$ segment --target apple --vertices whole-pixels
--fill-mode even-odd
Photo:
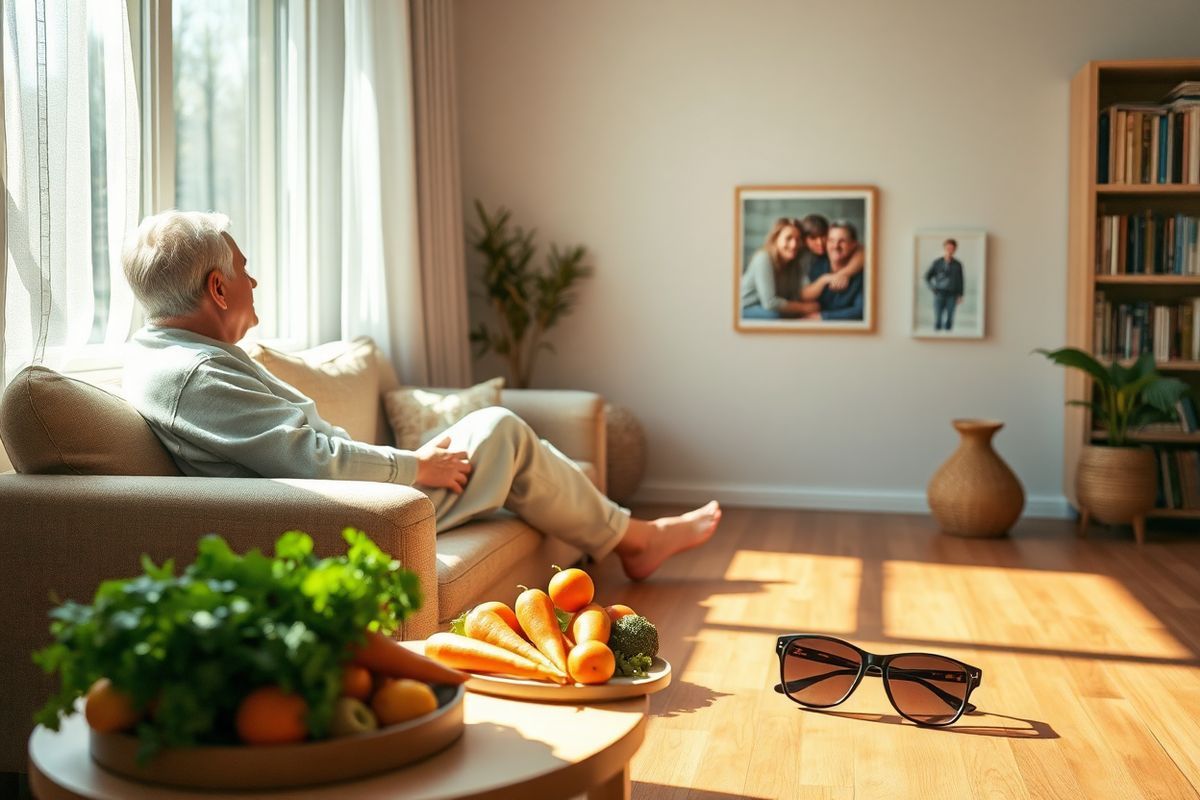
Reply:
[[[330,725],[330,733],[332,737],[337,737],[369,732],[378,729],[378,722],[373,712],[360,700],[350,697],[339,697],[335,704]]]

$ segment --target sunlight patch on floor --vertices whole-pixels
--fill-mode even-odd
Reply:
[[[766,552],[759,550],[740,550],[733,555],[723,580],[735,590],[712,595],[701,603],[708,609],[705,623],[771,629],[779,633],[812,630],[834,633],[854,631],[857,627],[858,597],[863,563],[857,558],[786,552]]]
[[[1102,574],[957,565],[904,561],[886,561],[883,565],[883,635],[900,639],[923,639],[981,645],[1026,647],[1036,640],[1043,649],[1156,658],[1187,659],[1196,655],[1165,630],[1162,623],[1120,582]]]

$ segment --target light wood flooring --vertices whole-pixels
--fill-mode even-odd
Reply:
[[[633,798],[855,798],[972,799],[1025,798],[1197,798],[1200,785],[1200,531],[1151,531],[1146,547],[1136,548],[1129,529],[1094,529],[1088,539],[1077,539],[1069,521],[1023,520],[1005,540],[966,540],[941,536],[928,516],[729,509],[713,541],[672,561],[645,584],[629,584],[612,558],[595,567],[598,601],[627,603],[659,624],[663,655],[673,664],[673,685],[653,697],[645,742],[632,763]],[[971,698],[981,710],[946,729],[920,728],[897,717],[878,679],[866,679],[844,705],[827,712],[806,711],[772,690],[779,677],[774,638],[790,631],[841,636],[872,652],[928,651],[948,654],[983,669],[983,682]],[[639,517],[672,509],[638,508]]]

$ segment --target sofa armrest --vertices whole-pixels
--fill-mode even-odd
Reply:
[[[425,603],[407,625],[432,632],[436,624],[436,554],[433,505],[425,495],[410,487],[359,481],[170,477],[9,475],[0,478],[0,506],[5,509],[4,529],[0,538],[0,562],[16,567],[18,583],[41,582],[61,596],[90,601],[99,579],[139,573],[139,556],[144,552],[157,562],[169,557],[184,565],[193,561],[197,539],[208,532],[222,535],[236,552],[256,547],[270,554],[280,533],[297,529],[312,535],[318,556],[346,552],[341,532],[346,526],[362,529],[383,549],[421,577]]]
[[[501,404],[525,420],[541,438],[547,439],[572,460],[591,463],[596,468],[598,489],[606,492],[606,451],[605,400],[601,395],[587,391],[559,390],[504,389],[501,396]]]

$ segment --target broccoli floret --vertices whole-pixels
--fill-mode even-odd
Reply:
[[[627,615],[617,620],[612,624],[608,643],[613,652],[630,659],[638,655],[653,657],[657,655],[659,646],[657,630],[653,623],[639,615]]]
[[[615,675],[626,677],[648,677],[648,670],[652,664],[652,659],[648,656],[640,654],[628,659],[619,653],[615,653],[616,666]]]

